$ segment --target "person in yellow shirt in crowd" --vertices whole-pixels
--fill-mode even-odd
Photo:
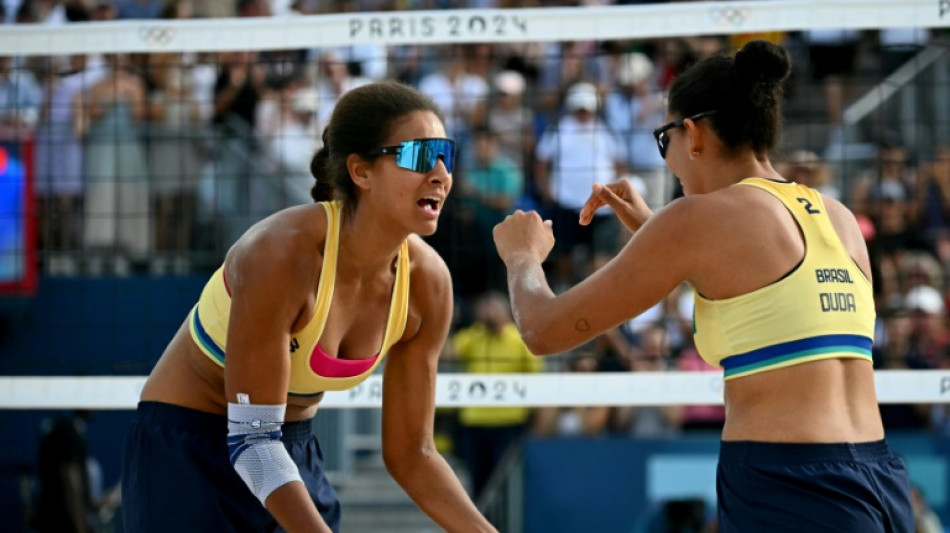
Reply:
[[[493,291],[484,294],[476,301],[474,323],[461,329],[451,337],[448,348],[451,355],[460,360],[467,373],[532,373],[543,371],[543,361],[532,354],[524,343],[513,321],[507,295]],[[478,499],[492,473],[510,446],[522,438],[532,415],[530,407],[464,407],[460,411],[461,438],[459,442],[459,454],[468,468],[471,478],[471,491],[473,499]]]

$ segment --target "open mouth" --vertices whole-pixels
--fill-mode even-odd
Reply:
[[[434,197],[426,197],[419,200],[417,204],[422,210],[428,214],[433,215],[438,215],[440,211],[440,207],[441,203],[439,199]]]

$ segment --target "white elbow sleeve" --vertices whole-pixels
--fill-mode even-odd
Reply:
[[[261,405],[228,403],[228,435],[227,439],[231,464],[256,497],[264,504],[267,498],[273,491],[287,483],[301,479],[298,469],[281,441],[281,427],[284,420],[286,405]]]

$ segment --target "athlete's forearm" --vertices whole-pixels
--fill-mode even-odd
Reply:
[[[433,450],[427,453],[421,451],[414,457],[402,456],[397,467],[390,468],[391,475],[399,483],[414,502],[437,524],[449,533],[488,532],[497,533],[497,531],[481,514],[468,496],[455,474],[441,455]]]
[[[289,533],[332,533],[332,531],[320,515],[302,482],[297,481],[286,484],[273,491],[266,501],[266,508],[280,525],[284,529]]]
[[[529,256],[512,259],[507,266],[507,278],[512,307],[513,317],[524,341],[533,354],[542,355],[548,353],[542,345],[546,338],[545,328],[547,324],[543,314],[547,304],[555,297],[547,282],[541,263]]]

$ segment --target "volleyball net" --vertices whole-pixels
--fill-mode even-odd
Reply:
[[[942,355],[914,362],[915,371],[884,345],[906,331],[889,323],[923,311],[945,316],[945,305],[906,297],[921,283],[945,295],[946,241],[940,222],[926,218],[927,196],[882,188],[880,196],[860,192],[863,178],[880,183],[881,147],[901,146],[904,170],[936,175],[950,152],[950,0],[778,0],[766,2],[686,2],[626,6],[354,12],[247,18],[161,19],[9,25],[0,29],[0,45],[17,97],[1,103],[0,170],[13,176],[9,161],[19,161],[22,202],[1,210],[0,289],[36,268],[41,282],[112,278],[104,297],[118,302],[128,280],[159,279],[192,303],[198,296],[199,280],[215,269],[234,240],[253,223],[286,206],[309,202],[309,161],[339,95],[366,82],[394,78],[430,94],[445,112],[447,133],[459,141],[460,153],[452,198],[431,242],[452,271],[458,302],[448,357],[441,363],[436,395],[439,406],[698,405],[722,404],[722,374],[698,364],[690,333],[691,295],[687,286],[616,332],[571,352],[546,358],[539,372],[529,374],[506,353],[478,352],[478,365],[459,351],[455,336],[476,320],[483,296],[504,290],[504,270],[491,244],[490,227],[513,208],[571,210],[594,181],[630,178],[656,209],[679,194],[652,141],[652,129],[662,123],[665,92],[675,75],[692,62],[759,37],[784,44],[794,60],[785,103],[785,133],[773,160],[787,176],[835,195],[868,220],[868,238],[887,244],[874,258],[882,269],[879,351],[889,358],[877,375],[881,403],[942,403],[950,392],[950,372],[942,371]],[[16,320],[0,372],[0,409],[133,409],[144,378],[184,316],[158,296],[147,314],[132,316],[114,308],[103,316],[56,316],[73,304],[36,304],[40,312]],[[572,245],[552,255],[549,274],[556,291],[583,278],[619,248],[627,235],[607,218],[592,235],[563,237]],[[380,375],[351,391],[328,394],[323,405],[330,407],[376,407],[382,397]],[[590,138],[580,139],[566,125],[586,111],[596,123]],[[30,355],[30,336],[46,335],[62,356]],[[904,200],[903,212],[883,220],[878,210],[882,201]],[[47,356],[52,377],[36,375]],[[72,335],[92,325],[104,335]],[[913,245],[896,238],[914,233]],[[659,348],[649,341],[660,330]],[[143,353],[127,352],[138,341]]]

